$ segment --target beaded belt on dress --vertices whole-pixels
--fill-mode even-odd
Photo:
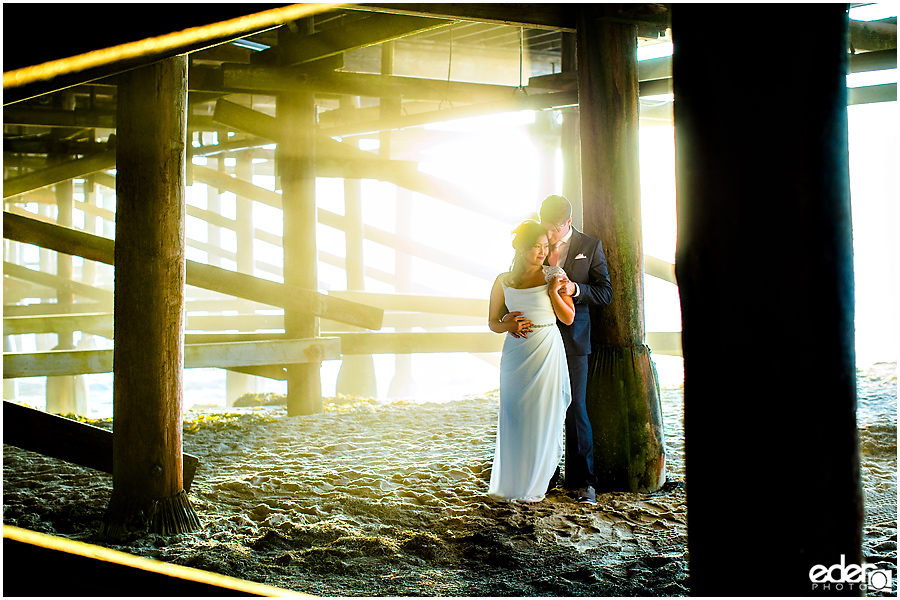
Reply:
[[[549,323],[547,324],[535,324],[531,326],[534,328],[541,328],[556,325],[556,323]]]

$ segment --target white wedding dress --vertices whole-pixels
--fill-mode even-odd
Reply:
[[[556,317],[549,299],[547,285],[524,289],[509,288],[501,276],[506,306],[509,311],[521,311],[535,326],[526,338],[516,338],[507,333],[502,352],[500,370],[500,401],[495,452],[488,493],[491,498],[509,501],[537,502],[543,499],[549,482],[563,454],[563,433],[566,410],[571,401],[570,383],[563,341],[556,323]]]

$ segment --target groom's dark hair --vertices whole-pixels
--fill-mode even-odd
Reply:
[[[549,195],[542,201],[540,209],[540,215],[541,223],[561,224],[566,222],[572,215],[572,207],[570,202],[564,196],[558,195]]]

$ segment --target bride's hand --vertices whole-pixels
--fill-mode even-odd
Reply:
[[[532,331],[533,322],[523,316],[523,313],[519,311],[513,311],[504,316],[501,320],[502,323],[511,323],[513,328],[508,331],[513,337],[520,338],[527,338],[527,334]]]
[[[551,291],[560,295],[567,295],[567,287],[570,282],[567,277],[561,275],[554,278],[551,287]]]

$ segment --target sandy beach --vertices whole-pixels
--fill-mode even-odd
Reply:
[[[561,491],[553,491],[538,504],[501,504],[486,497],[495,434],[498,399],[496,392],[445,403],[378,402],[355,398],[331,398],[322,414],[289,418],[282,406],[251,407],[185,414],[184,450],[202,460],[189,497],[203,524],[202,531],[166,538],[152,535],[124,546],[102,542],[96,532],[112,491],[112,476],[4,445],[3,522],[9,524],[297,591],[326,596],[679,596],[689,593],[682,413],[683,390],[667,389],[662,392],[669,480],[663,489],[653,494],[610,493],[598,495],[598,506],[581,505]],[[859,372],[859,422],[866,503],[864,551],[867,561],[892,570],[896,594],[897,432],[896,427],[897,365],[890,362]],[[109,429],[109,420],[90,422]]]

